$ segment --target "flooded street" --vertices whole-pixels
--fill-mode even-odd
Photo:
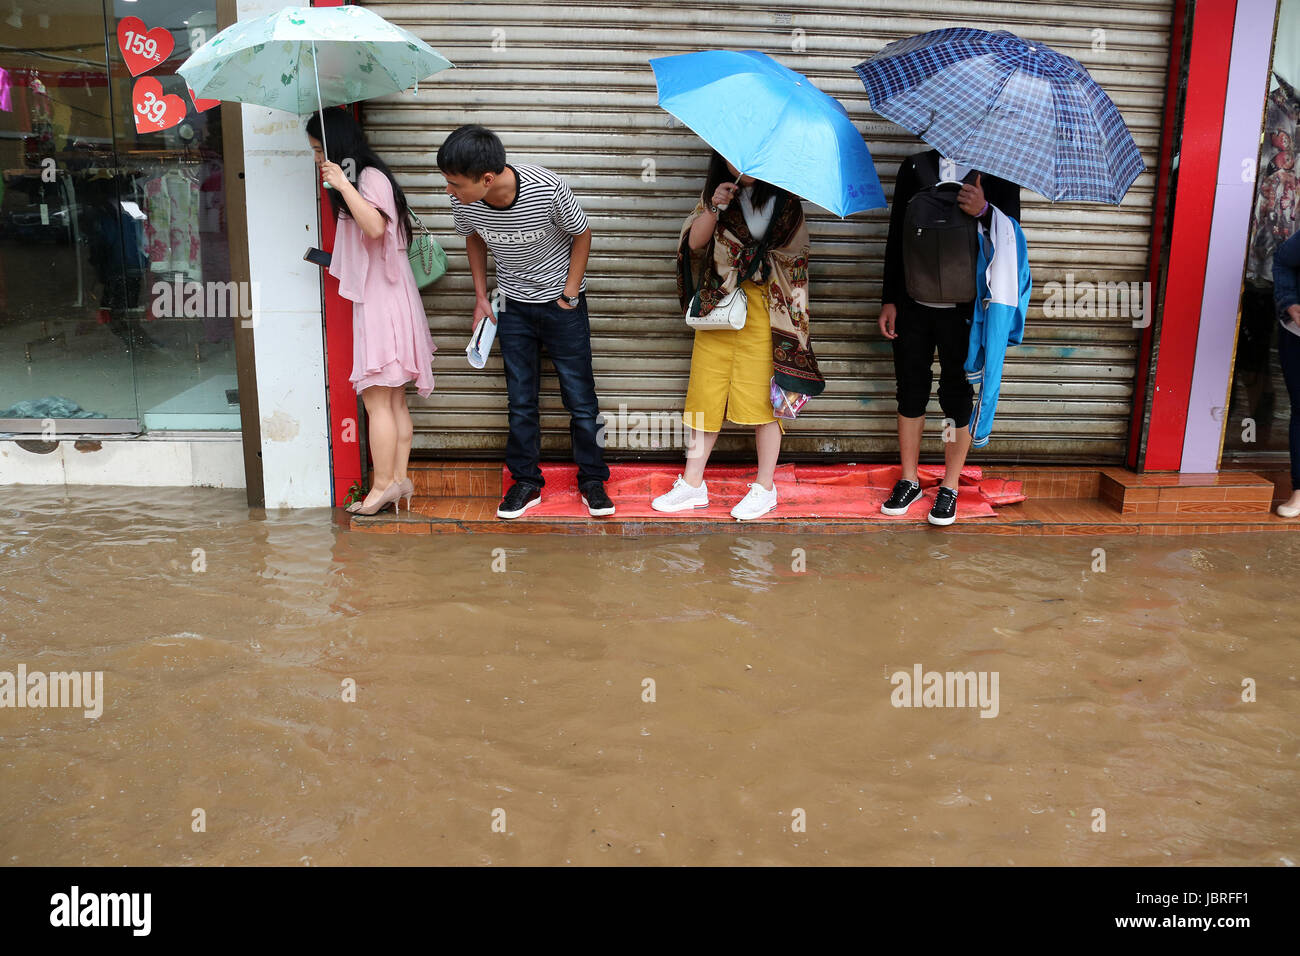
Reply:
[[[1289,865],[1300,861],[1298,535],[1288,534],[1155,538],[1032,538],[906,532],[832,537],[722,535],[631,540],[513,534],[407,537],[341,532],[326,511],[249,513],[241,491],[27,488],[9,491],[0,514],[0,672],[103,672],[102,716],[90,720],[76,707],[0,707],[0,861],[6,864],[1213,864]],[[980,674],[986,706],[924,706],[921,687],[903,694],[915,670]],[[929,702],[954,702],[948,686]]]

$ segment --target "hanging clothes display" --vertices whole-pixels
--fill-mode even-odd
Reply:
[[[200,223],[201,201],[199,183],[180,171],[173,169],[145,183],[148,223],[146,227],[146,250],[151,263],[151,271],[158,273],[181,273],[186,279],[201,281],[200,242]]]
[[[225,194],[221,167],[216,164],[210,164],[211,173],[204,179],[200,188],[202,197],[201,208],[201,227],[204,232],[223,235],[225,231]]]
[[[1248,277],[1262,284],[1271,285],[1273,255],[1277,247],[1300,228],[1300,190],[1296,167],[1296,138],[1300,121],[1300,100],[1295,89],[1278,74],[1274,74],[1278,86],[1268,96],[1266,125],[1260,161],[1257,202],[1247,266]]]
[[[37,71],[30,70],[27,77],[28,103],[30,122],[30,135],[24,137],[25,158],[27,167],[38,167],[43,159],[54,157],[54,135],[52,113],[52,104],[44,83]]]

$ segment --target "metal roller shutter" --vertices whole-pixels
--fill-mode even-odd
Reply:
[[[472,287],[462,241],[455,235],[433,154],[449,130],[470,121],[496,129],[513,160],[539,162],[566,177],[591,219],[594,235],[589,277],[595,370],[602,412],[677,413],[685,393],[692,339],[679,314],[674,291],[673,253],[678,232],[702,185],[707,152],[696,136],[657,107],[650,57],[717,47],[765,50],[844,103],[867,140],[888,196],[900,159],[922,147],[918,140],[873,113],[852,66],[900,37],[953,25],[1004,28],[1080,59],[1124,113],[1148,167],[1154,167],[1163,105],[1172,0],[1089,3],[827,0],[782,5],[669,3],[475,2],[456,3],[371,2],[365,5],[421,36],[457,64],[418,90],[365,103],[364,119],[373,144],[390,163],[424,221],[447,241],[450,273],[424,298],[436,344],[437,391],[426,401],[413,400],[417,448],[451,454],[500,453],[506,436],[505,383],[498,356],[477,373],[462,358],[472,311]],[[1129,316],[1044,318],[1044,287],[1051,281],[1142,282],[1146,273],[1154,178],[1150,170],[1139,178],[1121,206],[1051,203],[1025,190],[1023,216],[1036,288],[1024,344],[1009,355],[992,444],[972,460],[1120,462],[1124,454],[1139,337]],[[782,451],[791,457],[889,458],[896,454],[892,353],[876,328],[887,211],[858,214],[845,222],[806,203],[812,235],[811,306],[813,341],[829,386],[787,431]],[[564,453],[569,445],[567,421],[552,374],[543,380],[543,451]],[[752,449],[752,430],[727,426],[719,450]],[[938,403],[932,401],[926,451],[940,452]],[[645,455],[610,444],[610,459]]]

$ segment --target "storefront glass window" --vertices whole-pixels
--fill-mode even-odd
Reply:
[[[216,32],[215,0],[46,0],[0,7],[0,166],[3,170],[0,248],[0,431],[23,432],[63,432],[239,429],[232,331],[242,315],[239,291],[230,281],[219,107],[192,101],[175,67]]]
[[[1272,462],[1285,469],[1287,458],[1290,405],[1278,358],[1278,336],[1292,334],[1280,326],[1274,304],[1272,275],[1273,253],[1279,245],[1300,229],[1300,191],[1297,187],[1296,139],[1300,117],[1300,10],[1300,0],[1285,0],[1280,4],[1263,139],[1257,167],[1255,207],[1251,225],[1228,421],[1224,441],[1224,461],[1237,460],[1264,467]]]

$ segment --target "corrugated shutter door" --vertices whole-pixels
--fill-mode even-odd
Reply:
[[[769,53],[844,103],[867,140],[888,196],[900,159],[922,147],[918,140],[873,113],[852,66],[900,37],[958,24],[1011,31],[1080,59],[1121,109],[1149,167],[1154,166],[1163,104],[1172,0],[1134,0],[1126,4],[1011,2],[880,3],[869,0],[821,0],[793,5],[641,3],[474,3],[371,2],[365,5],[422,37],[458,65],[411,92],[366,102],[363,116],[373,145],[389,162],[425,222],[446,241],[450,273],[424,297],[436,344],[437,389],[427,401],[413,400],[417,447],[459,455],[503,450],[507,424],[504,374],[496,354],[482,373],[470,369],[463,357],[474,299],[462,240],[455,234],[434,155],[447,132],[466,122],[479,122],[499,132],[512,159],[543,164],[566,178],[591,218],[594,236],[589,278],[594,364],[602,412],[678,414],[686,390],[692,338],[677,311],[673,258],[678,229],[702,188],[707,149],[658,106],[649,58],[707,48],[757,49]],[[1130,315],[1044,317],[1044,289],[1050,282],[1139,283],[1146,277],[1154,176],[1141,175],[1121,206],[1051,203],[1025,190],[1023,214],[1036,288],[1024,343],[1009,354],[992,443],[972,461],[1120,461],[1125,450],[1138,340]],[[782,449],[787,456],[890,457],[896,455],[894,384],[891,350],[876,328],[887,211],[858,214],[844,221],[806,203],[812,235],[810,307],[813,343],[829,385],[788,430]],[[542,381],[543,451],[568,451],[568,422],[550,369]],[[752,449],[752,430],[727,427],[718,449]],[[940,453],[938,404],[932,400],[926,450]],[[646,454],[617,446],[624,433],[609,425],[610,459]]]

